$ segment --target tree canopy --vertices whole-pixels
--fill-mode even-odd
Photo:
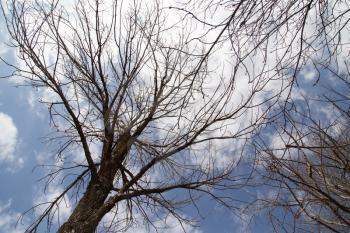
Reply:
[[[46,178],[48,187],[58,180],[65,186],[62,192],[49,203],[43,203],[45,209],[28,228],[27,232],[35,232],[46,222],[49,232],[59,209],[59,203],[68,201],[75,207],[69,218],[59,223],[58,233],[105,231],[109,232],[126,231],[136,221],[134,216],[141,216],[151,227],[158,228],[154,223],[169,215],[176,218],[181,225],[192,220],[181,213],[187,205],[196,208],[199,199],[205,196],[233,211],[266,209],[271,211],[271,222],[276,232],[291,231],[295,228],[312,231],[317,228],[340,232],[349,228],[349,147],[348,140],[349,74],[347,57],[349,49],[349,4],[345,1],[302,0],[298,1],[253,0],[160,2],[156,1],[61,1],[57,0],[37,1],[24,1],[10,0],[2,4],[2,10],[18,61],[14,64],[3,59],[13,70],[12,76],[18,78],[38,91],[41,102],[48,107],[51,128],[55,131],[50,138],[56,146],[56,163],[48,172]],[[273,196],[241,198],[234,194],[246,187],[255,191],[268,187],[275,191]],[[316,111],[320,104],[334,110],[334,117],[320,118]],[[303,81],[309,72],[312,76],[313,87],[303,87]],[[332,89],[323,86],[330,79],[336,86]],[[288,214],[274,213],[284,208]],[[273,143],[278,140],[278,149]]]

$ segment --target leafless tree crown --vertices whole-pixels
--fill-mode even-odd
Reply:
[[[259,130],[274,125],[290,138],[282,149],[298,151],[298,156],[293,158],[276,155],[274,151],[256,142],[256,158],[263,166],[250,165],[259,172],[264,166],[269,181],[283,188],[283,197],[292,197],[291,205],[298,205],[296,216],[301,213],[329,229],[336,231],[349,227],[349,173],[348,140],[346,132],[334,137],[308,115],[302,115],[309,119],[304,125],[294,118],[292,111],[296,105],[295,97],[298,89],[298,78],[306,68],[317,70],[320,79],[324,70],[332,71],[337,78],[348,84],[346,52],[349,15],[349,4],[345,1],[302,0],[298,1],[249,0],[217,1],[184,1],[170,6],[162,2],[82,1],[67,2],[55,1],[22,1],[10,0],[1,6],[18,60],[17,64],[9,64],[14,71],[13,76],[22,77],[25,83],[37,89],[49,110],[51,126],[57,131],[51,138],[58,146],[57,157],[61,162],[56,164],[47,176],[47,185],[59,179],[65,187],[60,195],[50,203],[26,231],[35,233],[42,222],[47,221],[48,231],[64,199],[77,200],[71,215],[57,232],[94,232],[99,226],[107,231],[124,231],[134,223],[136,214],[143,217],[152,227],[158,227],[153,223],[171,214],[181,225],[192,220],[181,214],[181,208],[190,204],[196,206],[196,200],[204,194],[232,209],[240,207],[233,196],[226,196],[222,193],[248,185],[255,173],[247,169],[243,174],[237,166],[242,157],[252,158],[245,149],[248,138],[256,140]],[[303,126],[303,134],[294,135]]]

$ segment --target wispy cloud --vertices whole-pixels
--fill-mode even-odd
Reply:
[[[15,124],[10,116],[4,113],[0,112],[0,163],[6,163],[12,165],[17,168],[22,166],[24,161],[23,162],[23,158],[16,156],[16,148],[18,144],[18,132],[17,128]]]
[[[148,226],[146,221],[145,223],[143,216],[139,212],[135,211],[133,214],[133,218],[134,224],[124,232],[129,233],[155,233],[159,232],[178,233],[204,233],[200,228],[184,222],[180,223],[178,219],[171,215],[164,216],[164,219],[160,220],[153,221],[152,224]],[[125,206],[119,206],[117,215],[111,212],[105,216],[100,224],[100,229],[104,232],[106,229],[114,231],[113,227],[109,228],[111,222],[122,219],[127,216],[122,216],[128,211],[124,210]],[[146,210],[148,217],[155,217]],[[186,218],[188,217],[182,214],[181,218]],[[119,223],[117,226],[118,227],[122,226]]]
[[[25,225],[18,222],[19,218],[20,220],[21,214],[17,212],[15,212],[11,210],[12,201],[11,199],[4,203],[0,201],[0,226],[1,232],[12,233],[23,233],[25,230]]]

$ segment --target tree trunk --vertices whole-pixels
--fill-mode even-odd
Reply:
[[[110,185],[105,185],[100,182],[92,182],[88,187],[85,193],[69,218],[59,229],[56,233],[94,233],[99,223],[104,215],[102,214],[98,214],[98,210],[104,203],[110,191]]]
[[[118,144],[117,148],[119,149],[114,155],[115,158],[119,158],[111,162],[106,162],[102,164],[98,173],[98,179],[91,180],[89,185],[86,191],[66,223],[61,226],[57,232],[58,233],[94,233],[99,223],[105,214],[108,209],[100,211],[98,211],[104,204],[109,194],[113,187],[113,181],[116,173],[118,169],[118,164],[121,164],[125,157],[130,146],[128,142],[130,136],[130,132],[128,132],[122,136]]]

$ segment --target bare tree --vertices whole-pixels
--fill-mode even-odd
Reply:
[[[274,124],[276,134],[273,142],[261,138],[257,141],[258,161],[265,168],[262,172],[264,184],[270,186],[273,195],[262,197],[253,204],[258,204],[260,208],[267,208],[276,231],[295,232],[296,228],[308,232],[347,232],[350,228],[350,173],[349,166],[350,162],[349,107],[349,72],[336,73],[332,71],[327,75],[332,79],[333,87],[323,88],[323,94],[315,99],[306,98],[301,104],[295,105],[287,115],[287,120]],[[329,117],[321,116],[317,110],[328,107]],[[279,213],[282,209],[284,214]]]
[[[234,197],[225,196],[222,192],[240,187],[249,178],[249,174],[234,174],[234,169],[239,161],[246,139],[265,119],[272,101],[277,100],[279,91],[266,95],[262,90],[274,77],[265,76],[261,71],[251,79],[241,74],[240,62],[226,70],[220,65],[210,65],[213,48],[198,42],[181,20],[177,22],[166,17],[166,10],[158,3],[142,3],[136,1],[128,5],[117,1],[75,1],[67,6],[57,1],[19,1],[13,0],[2,6],[8,29],[17,52],[18,62],[10,65],[14,70],[13,76],[23,78],[24,82],[38,89],[44,95],[41,100],[48,106],[52,127],[57,131],[52,138],[58,147],[57,156],[63,162],[55,166],[47,176],[48,185],[55,179],[60,179],[65,188],[51,203],[44,203],[46,208],[29,227],[27,232],[36,232],[40,224],[46,221],[49,230],[59,209],[59,205],[71,196],[78,200],[68,220],[59,227],[58,232],[94,232],[105,215],[112,216],[106,231],[124,231],[132,225],[137,211],[149,224],[168,215],[174,216],[181,224],[191,220],[180,215],[181,207],[192,204],[202,195],[207,195],[227,207],[234,208]],[[223,145],[229,141],[230,145],[237,143],[237,149],[224,153]]]
[[[208,195],[227,207],[236,208],[234,198],[224,196],[223,191],[243,187],[251,178],[252,172],[235,173],[240,158],[244,151],[245,142],[264,125],[282,117],[284,124],[288,122],[298,76],[305,66],[320,65],[327,69],[334,65],[339,68],[344,56],[342,52],[346,43],[343,32],[347,30],[349,8],[346,1],[271,1],[238,0],[234,1],[188,1],[166,8],[160,2],[144,3],[136,1],[128,4],[117,1],[76,1],[68,4],[57,1],[24,1],[8,0],[2,9],[19,60],[18,64],[9,64],[14,70],[13,76],[22,77],[26,83],[46,94],[42,101],[48,105],[52,127],[57,131],[53,138],[58,146],[57,155],[64,163],[56,166],[47,176],[49,184],[53,179],[61,179],[66,188],[45,210],[27,230],[34,233],[46,218],[49,228],[60,204],[70,195],[78,200],[70,217],[57,232],[94,232],[104,217],[113,214],[107,231],[123,231],[133,224],[135,211],[139,212],[150,224],[167,214],[173,215],[181,224],[191,220],[180,215],[181,206],[195,204],[198,197]],[[277,106],[282,106],[281,111],[269,111]],[[228,144],[237,146],[227,152]],[[259,148],[260,152],[267,152],[266,148]],[[289,149],[296,144],[287,144]]]
[[[218,35],[215,40],[206,41],[212,48],[231,41],[232,58],[246,65],[249,74],[250,61],[257,62],[264,73],[293,83],[288,87],[287,95],[275,106],[271,120],[264,130],[252,138],[255,144],[256,154],[251,165],[254,170],[251,181],[254,191],[267,190],[270,196],[259,196],[246,210],[253,210],[253,214],[257,214],[258,210],[268,210],[274,232],[324,231],[343,232],[349,231],[349,137],[348,133],[349,115],[349,67],[348,56],[350,7],[347,1],[320,1],[316,0],[298,1],[203,1],[186,1],[183,7],[175,7],[185,17],[190,17],[210,29],[206,32],[215,31]],[[315,86],[305,88],[302,81],[308,74],[313,80]],[[319,117],[321,108],[328,110],[331,117]],[[318,90],[317,95],[301,94],[315,91]],[[337,85],[333,90],[326,90],[333,85]],[[218,11],[224,16],[216,18]],[[333,81],[323,82],[323,79]]]

